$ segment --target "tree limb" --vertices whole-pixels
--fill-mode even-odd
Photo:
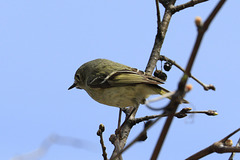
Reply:
[[[233,135],[239,131],[240,131],[240,128],[238,128],[238,129],[228,135],[221,140],[217,142],[216,142],[204,149],[187,158],[186,160],[194,160],[199,159],[214,152],[219,153],[237,152],[240,152],[240,147],[233,147],[226,145],[226,143],[225,142]]]

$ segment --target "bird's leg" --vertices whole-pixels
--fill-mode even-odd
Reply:
[[[119,111],[118,126],[117,129],[119,130],[120,129],[121,121],[122,112],[122,108],[120,108]]]
[[[122,108],[119,108],[119,114],[118,121],[117,130],[116,128],[115,132],[116,135],[120,135],[121,131],[121,120],[122,112]],[[121,136],[119,136],[119,137],[120,137]]]
[[[118,133],[121,133],[121,129],[126,123],[129,119],[134,119],[136,114],[137,108],[138,110],[139,105],[137,102],[136,105],[132,107],[127,108],[125,111],[126,117],[124,121],[120,127],[115,131],[116,135]],[[121,138],[121,135],[120,136]]]

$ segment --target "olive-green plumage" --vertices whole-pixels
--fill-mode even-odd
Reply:
[[[121,107],[135,106],[141,104],[139,103],[144,103],[145,99],[150,95],[155,94],[165,94],[169,91],[157,85],[163,83],[162,79],[148,75],[143,72],[131,67],[108,60],[104,59],[95,59],[97,60],[90,61],[84,64],[76,71],[73,85],[68,88],[71,89],[75,87],[79,89],[83,89],[95,100],[100,103],[105,104],[110,106]]]

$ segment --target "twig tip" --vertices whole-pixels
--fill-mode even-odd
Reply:
[[[218,115],[217,111],[212,110],[208,110],[206,113],[207,115],[212,116],[217,116]]]
[[[204,90],[209,91],[207,90],[211,90],[215,91],[216,89],[214,85],[210,84],[205,86],[204,85]]]
[[[102,124],[101,125],[100,123],[99,128],[103,133],[105,130],[105,126]]]

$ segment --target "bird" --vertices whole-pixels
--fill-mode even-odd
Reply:
[[[136,107],[140,104],[144,104],[146,99],[151,95],[158,94],[162,95],[167,93],[170,91],[158,85],[164,84],[163,80],[139,70],[110,60],[104,59],[96,59],[85,63],[77,69],[74,78],[74,83],[67,89],[69,90],[73,88],[82,89],[86,91],[91,98],[100,103],[110,106],[122,108],[129,107]]]

